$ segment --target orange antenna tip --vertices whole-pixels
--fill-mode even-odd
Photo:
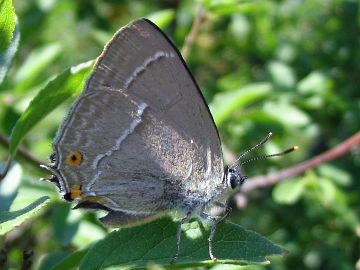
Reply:
[[[295,146],[293,147],[294,151],[295,151],[299,150],[299,147],[297,146]]]

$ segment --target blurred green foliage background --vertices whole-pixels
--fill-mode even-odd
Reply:
[[[0,134],[9,136],[16,121],[38,91],[52,78],[68,67],[96,58],[113,33],[133,19],[146,16],[160,26],[181,49],[201,4],[206,15],[190,52],[187,62],[206,98],[216,121],[223,144],[225,157],[228,161],[263,138],[271,130],[275,136],[263,149],[263,153],[271,153],[298,144],[301,150],[284,158],[267,160],[246,165],[243,169],[249,177],[273,172],[315,156],[335,146],[360,130],[360,4],[354,0],[317,0],[241,1],[227,0],[177,1],[173,0],[141,1],[104,0],[100,1],[70,0],[13,0],[19,23],[21,36],[18,51],[4,81],[0,86]],[[251,269],[360,269],[360,161],[359,148],[355,148],[345,156],[275,186],[256,190],[231,202],[234,210],[230,216],[230,220],[264,235],[289,250],[287,256],[272,258],[269,266],[252,266]],[[0,203],[3,207],[15,196],[11,209],[20,209],[46,194],[53,199],[43,212],[0,240],[0,246],[7,250],[8,262],[12,269],[20,268],[23,250],[33,250],[33,269],[50,269],[50,265],[74,251],[85,247],[106,234],[106,230],[97,222],[94,213],[70,211],[71,205],[61,202],[54,186],[38,180],[49,175],[21,157],[2,184],[2,195]],[[52,151],[51,142],[72,101],[68,101],[57,108],[29,133],[23,144],[32,154],[45,162]],[[7,160],[7,149],[3,144],[0,148],[1,161]]]

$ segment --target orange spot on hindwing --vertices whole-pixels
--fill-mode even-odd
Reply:
[[[71,188],[70,193],[70,197],[72,200],[78,198],[82,197],[81,196],[81,186],[79,185],[73,185]]]
[[[72,166],[79,166],[81,163],[83,159],[83,158],[82,154],[78,151],[71,151],[66,158],[65,163],[66,164]]]

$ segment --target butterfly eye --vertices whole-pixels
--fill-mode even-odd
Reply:
[[[238,174],[235,169],[231,168],[227,168],[226,170],[226,174],[225,174],[227,182],[227,184],[229,187],[230,185],[232,189],[236,188],[237,184]]]
[[[228,186],[229,186],[233,189],[234,189],[238,186],[242,185],[243,183],[247,178],[247,177],[242,175],[240,172],[233,168],[228,168],[226,173],[226,177]]]
[[[77,151],[72,151],[66,158],[65,164],[72,166],[79,166],[81,163],[83,159],[83,157],[81,153]]]
[[[230,177],[229,181],[232,189],[236,188],[237,184],[238,175],[236,175],[232,173],[230,173]]]

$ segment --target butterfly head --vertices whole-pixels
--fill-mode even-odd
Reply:
[[[233,188],[231,189],[235,189],[237,187],[242,185],[247,178],[247,176],[242,175],[240,171],[233,167],[228,167],[228,165],[225,169],[224,179],[227,186]]]
[[[272,134],[270,131],[268,134],[262,141],[246,151],[240,155],[232,165],[225,168],[224,179],[225,184],[226,183],[227,187],[232,187],[230,188],[234,189],[238,186],[241,186],[243,183],[247,178],[246,176],[242,175],[240,171],[235,168],[239,168],[242,165],[252,162],[263,159],[275,157],[282,156],[297,150],[300,148],[298,146],[294,146],[284,151],[278,153],[267,155],[256,156],[246,160],[242,161],[241,162],[242,158],[246,156],[254,150],[263,145],[271,138]]]

